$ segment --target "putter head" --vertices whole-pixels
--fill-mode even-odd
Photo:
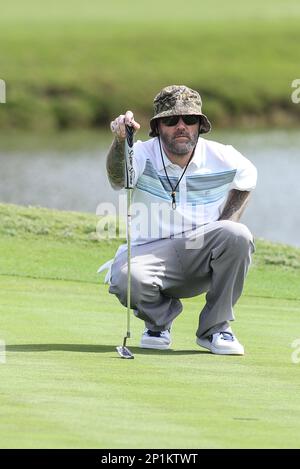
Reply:
[[[128,359],[134,359],[134,356],[127,347],[123,346],[117,346],[116,349],[118,353],[121,357],[121,358]]]

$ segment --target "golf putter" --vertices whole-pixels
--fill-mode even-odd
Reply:
[[[123,359],[134,359],[134,356],[130,350],[126,346],[127,338],[131,338],[130,329],[130,316],[131,294],[131,274],[130,270],[131,262],[131,200],[134,181],[133,156],[133,141],[134,131],[133,127],[126,125],[125,156],[125,188],[127,191],[127,268],[127,333],[123,340],[123,345],[115,347],[118,353]]]

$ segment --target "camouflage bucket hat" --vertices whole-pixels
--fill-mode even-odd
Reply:
[[[163,88],[160,92],[154,99],[154,115],[150,122],[151,129],[149,134],[152,138],[158,136],[156,119],[163,117],[178,115],[200,115],[200,134],[209,132],[211,129],[211,125],[207,117],[202,112],[202,102],[200,94],[196,91],[183,85],[173,85]]]

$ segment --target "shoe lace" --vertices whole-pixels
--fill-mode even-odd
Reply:
[[[148,329],[147,332],[147,334],[151,337],[161,337],[162,333],[167,331],[153,331]],[[170,329],[166,330],[169,332],[170,332]]]
[[[222,335],[223,340],[232,341],[234,341],[234,337],[232,333],[223,331],[219,333]]]
[[[151,337],[160,337],[161,335],[161,331],[155,331],[147,330],[147,334]]]

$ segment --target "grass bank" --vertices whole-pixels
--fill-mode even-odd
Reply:
[[[0,204],[0,339],[6,342],[6,364],[1,364],[0,401],[1,405],[0,444],[1,448],[208,448],[299,447],[300,398],[298,365],[291,362],[292,343],[298,337],[300,304],[299,284],[300,250],[259,240],[244,293],[235,309],[237,320],[233,328],[247,350],[245,357],[224,357],[211,355],[195,345],[194,338],[198,315],[204,303],[204,296],[184,300],[184,311],[176,320],[172,331],[173,349],[164,352],[141,350],[138,346],[143,323],[133,318],[130,345],[136,357],[134,361],[125,361],[118,358],[114,347],[120,344],[125,328],[125,310],[97,276],[96,271],[99,264],[112,257],[120,241],[98,241],[95,235],[96,216]]]
[[[127,108],[132,108],[145,127],[152,112],[152,98],[161,87],[171,83],[184,83],[199,90],[204,99],[204,110],[217,127],[225,127],[233,124],[241,126],[290,126],[299,122],[299,109],[291,100],[291,83],[298,75],[298,54],[300,6],[293,0],[284,3],[277,1],[260,3],[256,0],[249,5],[233,0],[226,2],[226,9],[221,1],[216,0],[205,5],[193,0],[184,11],[179,1],[153,2],[149,6],[133,1],[129,6],[121,2],[110,6],[105,2],[90,1],[88,5],[66,0],[42,10],[37,0],[29,0],[25,10],[20,8],[18,12],[9,5],[5,5],[0,21],[1,66],[0,77],[7,82],[7,105],[0,105],[0,125],[2,129],[15,128],[45,130],[75,128],[97,128],[106,125],[111,118]]]

